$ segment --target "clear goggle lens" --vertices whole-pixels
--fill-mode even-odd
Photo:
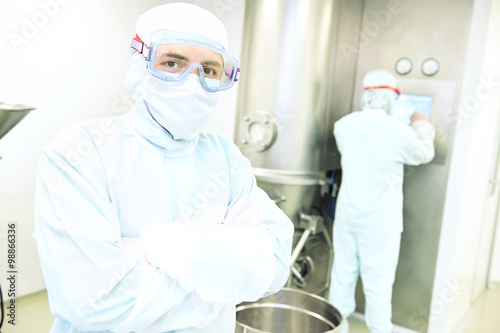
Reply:
[[[238,63],[236,59],[217,47],[197,41],[182,40],[182,42],[169,40],[159,40],[153,44],[149,60],[149,69],[152,74],[165,81],[180,82],[189,74],[195,74],[199,76],[201,85],[208,91],[212,92],[229,89],[237,79],[239,71],[238,67]]]

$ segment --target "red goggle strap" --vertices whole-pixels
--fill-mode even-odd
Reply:
[[[150,47],[149,47],[143,42],[142,41],[140,37],[136,34],[136,35],[132,40],[130,46],[141,54],[147,59],[148,59],[150,51]]]
[[[400,94],[401,96],[401,91],[399,89],[389,86],[377,86],[373,87],[368,87],[364,88],[364,90],[368,90],[381,89],[389,89],[397,93],[399,97]]]

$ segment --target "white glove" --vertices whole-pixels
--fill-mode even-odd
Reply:
[[[425,120],[415,120],[417,121],[413,121],[411,125],[417,134],[418,137],[423,140],[429,140],[434,141],[436,134],[435,128],[434,127],[429,121]]]

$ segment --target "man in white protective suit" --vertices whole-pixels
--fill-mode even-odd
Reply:
[[[238,61],[227,53],[226,30],[221,21],[208,11],[191,4],[173,3],[153,8],[142,15],[136,23],[136,34],[131,44],[131,65],[125,84],[136,103],[126,116],[91,120],[73,125],[60,133],[44,150],[37,172],[34,237],[36,241],[52,314],[57,317],[50,332],[178,332],[231,333],[235,327],[235,305],[243,301],[253,301],[282,289],[288,277],[294,225],[287,217],[257,185],[249,162],[231,141],[221,136],[204,132],[202,128],[217,105],[218,92],[230,88],[238,78]],[[92,147],[86,156],[76,159],[67,152],[84,141]],[[91,134],[104,127],[106,131],[98,142]]]
[[[434,156],[434,147],[435,129],[425,116],[415,111],[411,117],[411,127],[394,115],[394,101],[399,94],[396,78],[386,70],[375,70],[366,74],[363,81],[364,92],[361,101],[362,111],[349,113],[334,124],[334,134],[341,157],[342,178],[336,210],[333,234],[334,256],[329,301],[338,308],[345,320],[342,329],[343,333],[349,332],[347,318],[355,309],[355,289],[358,276],[361,275],[366,302],[365,313],[366,321],[371,333],[393,333],[393,326],[391,322],[392,309],[391,305],[392,291],[399,254],[401,235],[403,228],[403,190],[402,192],[404,164],[417,165],[430,162]]]

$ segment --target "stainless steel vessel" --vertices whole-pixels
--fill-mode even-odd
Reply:
[[[332,254],[330,237],[332,221],[322,210],[321,185],[326,183],[325,178],[327,171],[340,168],[340,159],[334,143],[333,124],[344,115],[350,113],[355,75],[356,59],[345,57],[339,44],[347,38],[353,30],[361,26],[363,0],[273,0],[254,0],[246,2],[242,57],[241,65],[242,73],[239,83],[238,107],[235,140],[241,150],[251,161],[258,184],[294,222],[297,230],[294,258],[298,261],[292,269],[293,280],[287,286],[295,286],[320,295],[328,290]]]
[[[333,123],[344,115],[350,113],[356,61],[344,57],[338,45],[343,38],[361,25],[362,1],[320,0],[316,1],[304,0],[246,1],[244,36],[242,55],[242,73],[239,85],[238,110],[235,140],[243,152],[251,161],[259,184],[272,198],[281,202],[280,206],[291,219],[298,225],[301,213],[309,213],[313,205],[319,182],[327,170],[339,168],[340,164],[333,137]]]
[[[284,288],[277,293],[261,299],[259,301],[251,303],[243,303],[237,307],[236,320],[237,321],[235,333],[279,333],[283,332],[290,333],[335,333],[340,332],[342,317],[338,310],[324,299],[315,295],[297,290]]]

